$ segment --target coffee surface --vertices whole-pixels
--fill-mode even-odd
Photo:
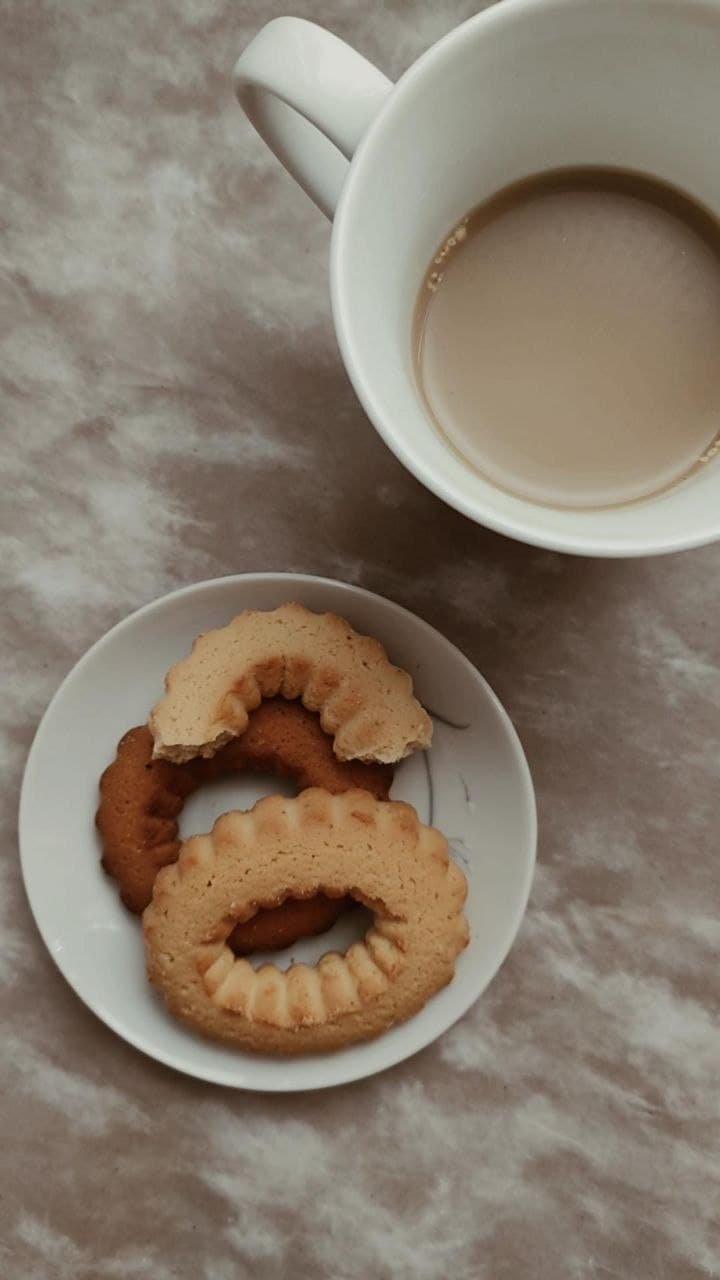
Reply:
[[[448,237],[428,268],[418,301],[413,339],[419,387],[438,429],[455,450],[481,474],[507,490],[542,503],[567,507],[602,507],[641,499],[677,483],[712,453],[720,427],[720,226],[708,212],[674,189],[653,179],[609,169],[582,169],[541,175],[510,187],[470,213]]]

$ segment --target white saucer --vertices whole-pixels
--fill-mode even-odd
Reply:
[[[320,1088],[362,1078],[397,1063],[429,1044],[462,1016],[494,976],[512,944],[525,910],[535,861],[536,821],[533,787],[524,754],[508,716],[484,680],[464,656],[434,629],[393,603],[347,584],[300,575],[252,574],[209,581],[175,592],[135,612],[94,645],[69,674],[42,719],[27,763],[20,807],[21,860],[27,893],[40,933],[59,969],[82,1000],[115,1032],[155,1059],[203,1080],[255,1090],[288,1091]],[[411,672],[419,698],[436,719],[432,751],[414,756],[398,766],[392,796],[413,802],[423,820],[433,822],[447,835],[469,881],[467,910],[471,943],[460,958],[453,981],[416,1016],[376,1040],[334,1053],[294,1059],[262,1058],[201,1039],[172,1019],[147,983],[139,921],[122,907],[113,882],[102,872],[94,824],[98,778],[125,730],[144,721],[161,691],[165,670],[188,651],[197,632],[222,625],[244,608],[271,609],[291,598],[315,610],[341,613],[358,630],[379,637],[394,662]],[[181,834],[208,830],[216,815],[230,808],[248,808],[260,794],[280,789],[276,781],[235,777],[195,795],[184,809]],[[344,948],[358,927],[351,916],[328,933],[293,947],[293,957],[312,961],[329,948]]]

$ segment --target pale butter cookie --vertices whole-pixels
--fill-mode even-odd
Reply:
[[[392,781],[391,766],[337,761],[329,738],[322,730],[317,717],[297,703],[276,699],[264,701],[253,714],[243,736],[230,742],[210,759],[197,758],[182,765],[152,758],[153,740],[146,725],[129,730],[119,742],[116,759],[104,772],[100,781],[100,803],[96,817],[104,868],[117,881],[124,904],[139,915],[150,902],[157,870],[176,860],[180,849],[178,820],[186,798],[200,787],[228,772],[262,770],[293,778],[299,789],[317,786],[334,793],[361,787],[381,799],[387,799]],[[298,902],[288,898],[280,907],[259,913],[234,929],[230,943],[235,953],[282,949],[303,937],[327,930],[349,903],[318,896]]]
[[[395,763],[415,750],[428,747],[432,734],[432,721],[413,695],[411,676],[391,664],[380,642],[357,633],[337,615],[313,613],[300,604],[288,603],[270,612],[244,611],[223,628],[199,635],[189,656],[172,667],[166,677],[166,693],[153,709],[149,721],[155,744],[154,756],[180,763],[198,756],[208,757],[247,728],[248,714],[266,697],[300,698],[307,709],[319,712],[322,728],[333,737],[337,759]]]
[[[334,796],[313,788],[295,799],[263,798],[249,813],[233,812],[218,819],[210,835],[192,837],[183,847],[177,863],[160,871],[143,923],[150,980],[162,993],[170,1011],[201,1033],[262,1053],[296,1053],[328,1050],[374,1037],[418,1011],[434,993],[451,980],[457,955],[468,942],[467,924],[462,911],[467,889],[464,875],[449,857],[447,841],[439,831],[421,824],[413,808],[402,802],[378,801],[362,790]],[[314,967],[295,963],[285,972],[270,964],[255,970],[247,960],[236,958],[226,941],[237,922],[289,895],[297,899],[320,892],[334,898],[350,894],[373,912],[374,922],[363,941],[354,943],[345,954],[327,953]]]

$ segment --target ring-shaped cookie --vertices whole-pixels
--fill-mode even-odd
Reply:
[[[299,698],[309,710],[319,712],[323,730],[333,737],[335,755],[342,760],[353,759],[393,763],[430,743],[433,723],[413,695],[411,676],[391,664],[379,641],[356,633],[344,619],[332,614],[316,614],[297,603],[287,603],[271,612],[244,611],[224,627],[198,636],[190,654],[167,672],[165,694],[149,715],[156,756],[180,762],[199,756],[211,756],[230,739],[245,732],[249,714],[265,697]]]
[[[330,738],[322,731],[317,718],[296,702],[267,700],[252,714],[247,731],[210,759],[199,758],[182,765],[152,758],[153,740],[146,725],[132,729],[120,740],[115,761],[105,770],[100,781],[100,803],[95,820],[101,838],[103,866],[118,883],[122,900],[130,910],[140,915],[150,901],[157,871],[176,860],[180,849],[178,819],[186,799],[201,786],[228,772],[260,770],[291,777],[300,789],[319,785],[332,793],[360,787],[381,799],[387,798],[392,780],[392,767],[355,762],[341,763],[334,756]],[[289,899],[277,908],[262,910],[234,930],[230,943],[236,954],[265,950],[278,950],[330,927],[349,902],[318,895],[300,900]]]
[[[464,875],[449,857],[447,841],[439,831],[421,824],[413,808],[401,802],[379,802],[362,790],[335,795],[311,788],[292,800],[273,796],[260,801],[252,811],[229,813],[218,819],[210,835],[192,837],[184,846],[176,864],[161,871],[143,921],[150,981],[160,990],[170,1011],[202,1033],[260,1052],[289,1054],[333,1049],[375,1036],[414,1013],[453,976],[456,957],[468,941],[467,924],[462,911],[467,889]],[[332,897],[350,894],[374,912],[374,923],[363,941],[354,943],[344,955],[329,952],[314,966],[294,963],[285,973],[272,964],[258,968],[234,956],[226,941],[237,921],[286,893],[298,897],[321,891]]]

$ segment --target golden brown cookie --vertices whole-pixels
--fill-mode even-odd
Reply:
[[[210,835],[196,836],[185,843],[176,864],[160,871],[143,922],[150,980],[161,992],[171,1012],[202,1033],[259,1052],[288,1054],[332,1049],[374,1037],[413,1014],[453,976],[456,957],[469,940],[462,909],[466,894],[465,876],[450,858],[443,834],[420,823],[414,809],[402,802],[380,802],[363,790],[334,795],[312,788],[293,800],[273,796],[260,801],[249,813],[233,812],[218,819]],[[236,958],[227,942],[234,927],[260,907],[321,892],[332,898],[351,894],[373,912],[375,922],[362,942],[354,943],[345,954],[327,953],[315,967],[295,963],[285,972],[270,964],[255,970],[247,960]]]
[[[379,798],[386,798],[393,778],[390,766],[338,762],[333,753],[331,741],[322,730],[316,717],[298,704],[279,700],[265,701],[251,716],[244,736],[230,742],[211,759],[197,759],[182,765],[152,758],[152,736],[145,725],[130,730],[119,743],[116,760],[102,774],[96,822],[102,844],[102,864],[118,883],[122,899],[130,910],[140,915],[151,899],[153,882],[160,868],[176,860],[179,851],[178,818],[187,797],[205,783],[229,771],[260,770],[292,777],[300,789],[320,785],[331,793],[361,786]],[[237,953],[279,949],[293,944],[298,938],[328,929],[347,904],[318,895],[299,902],[289,900],[276,909],[262,911],[236,928],[231,943]]]
[[[270,612],[244,611],[223,628],[199,635],[189,656],[172,667],[166,677],[166,693],[151,711],[150,722],[157,757],[180,762],[199,756],[211,756],[229,740],[245,732],[249,714],[265,697],[299,698],[308,709],[319,712],[323,730],[334,738],[334,752],[340,760],[354,759],[392,763],[431,743],[432,721],[414,697],[411,676],[391,664],[379,641],[356,633],[346,621],[332,614],[316,614],[297,603],[288,603]]]

